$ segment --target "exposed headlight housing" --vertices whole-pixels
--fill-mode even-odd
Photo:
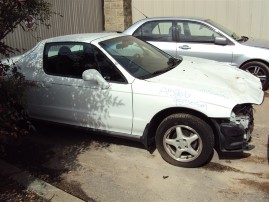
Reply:
[[[251,104],[239,104],[241,105],[236,105],[233,109],[231,113],[230,121],[238,125],[242,125],[245,131],[244,138],[245,141],[249,142],[251,138],[251,134],[253,130],[254,127],[253,108]]]

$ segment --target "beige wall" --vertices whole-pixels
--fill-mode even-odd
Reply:
[[[9,35],[5,40],[9,45],[16,48],[28,50],[32,48],[37,42],[43,39],[61,35],[72,34],[76,33],[99,32],[103,30],[103,8],[101,0],[46,0],[53,4],[52,10],[61,13],[64,17],[53,15],[50,22],[51,28],[40,27],[34,32],[25,32],[19,27],[14,33]]]
[[[131,1],[133,0],[104,0],[104,8],[105,26],[105,30],[108,31],[123,31],[127,28],[132,24],[132,12]]]
[[[203,17],[212,19],[229,28],[234,31],[240,35],[250,36],[269,40],[269,0],[132,0],[132,4],[133,10],[132,14],[133,18],[133,23],[145,17],[135,9],[138,9],[149,17],[168,16],[184,16]]]

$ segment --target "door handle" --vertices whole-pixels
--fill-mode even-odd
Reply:
[[[179,48],[186,50],[191,49],[191,47],[187,45],[182,45],[184,46],[179,46]]]

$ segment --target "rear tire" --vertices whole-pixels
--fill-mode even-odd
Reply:
[[[214,135],[212,129],[206,122],[199,118],[195,116],[188,114],[173,114],[164,119],[159,126],[156,133],[155,139],[157,148],[160,154],[164,160],[173,165],[183,167],[188,167],[188,168],[201,166],[208,162],[209,158],[212,157],[213,148],[214,144]]]
[[[241,67],[241,69],[246,71],[252,74],[260,79],[262,84],[263,90],[267,90],[269,85],[269,67],[265,64],[261,62],[256,61],[252,61],[245,64]]]

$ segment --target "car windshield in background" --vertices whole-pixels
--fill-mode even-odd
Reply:
[[[209,20],[205,20],[206,22],[214,26],[224,32],[228,35],[232,37],[236,40],[238,41],[242,38],[236,34],[236,33],[225,27],[217,23],[212,20],[208,19]]]
[[[156,48],[151,45],[144,42],[134,37],[130,36],[121,37],[115,38],[101,42],[100,45],[120,64],[132,75],[137,78],[143,79],[153,77],[168,71],[180,63],[181,60],[176,59]]]

